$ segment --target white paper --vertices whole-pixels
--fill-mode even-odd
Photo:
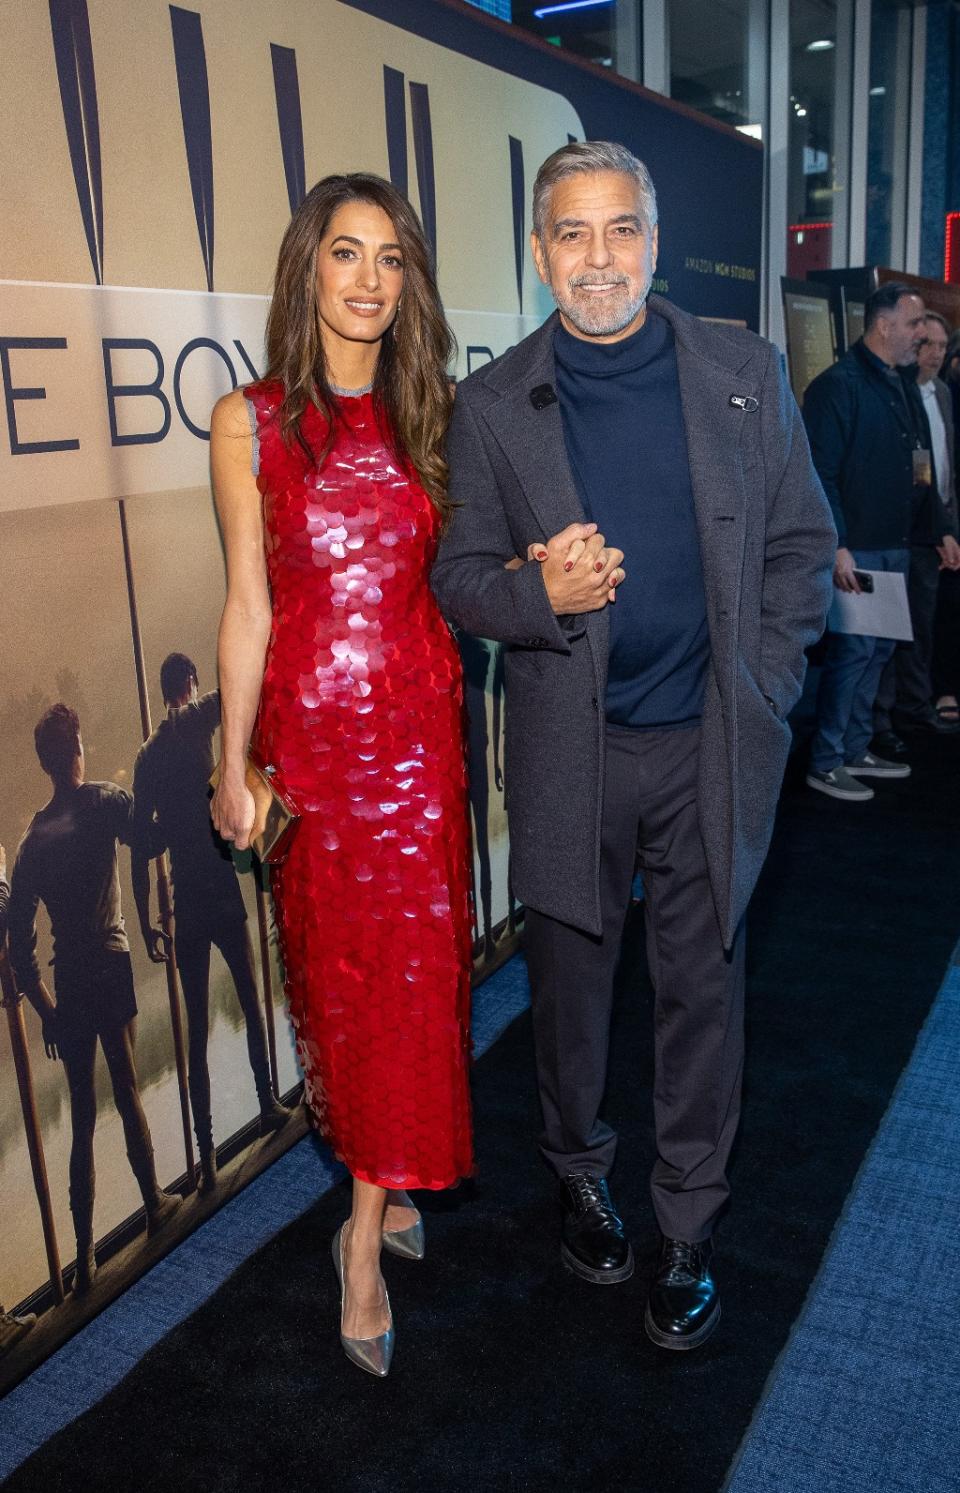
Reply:
[[[898,572],[861,571],[873,578],[873,592],[847,593],[834,588],[833,601],[827,623],[828,629],[833,632],[912,642],[914,637],[908,602],[905,576]]]

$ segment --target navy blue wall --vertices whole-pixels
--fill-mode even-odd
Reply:
[[[644,160],[651,171],[659,198],[661,246],[657,277],[669,298],[696,314],[742,320],[756,330],[759,316],[762,201],[762,149],[757,143],[588,65],[579,65],[550,48],[463,5],[448,5],[439,0],[406,0],[401,8],[392,0],[342,0],[346,4],[448,48],[563,95],[577,111],[589,138],[618,139]],[[527,190],[536,168],[532,162]]]
[[[951,4],[929,7],[927,21],[927,62],[925,84],[923,180],[920,273],[934,278],[943,277],[945,216],[947,212],[960,210],[960,16]]]

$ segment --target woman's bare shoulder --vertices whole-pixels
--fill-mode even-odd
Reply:
[[[211,433],[234,437],[251,436],[250,419],[243,387],[238,387],[221,397],[214,406],[211,419]]]

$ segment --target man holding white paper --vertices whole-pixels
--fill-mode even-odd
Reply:
[[[915,509],[907,589],[913,629],[913,646],[899,648],[883,673],[875,705],[874,720],[877,743],[891,734],[918,730],[940,734],[957,734],[957,719],[940,717],[934,709],[931,672],[934,638],[934,623],[941,572],[960,570],[955,482],[954,436],[950,390],[938,377],[949,344],[947,323],[937,312],[926,312],[925,337],[918,356],[917,383],[930,433],[933,482],[928,490],[926,502]]]
[[[890,283],[873,292],[866,304],[863,337],[835,364],[819,375],[805,391],[803,414],[815,466],[831,506],[839,537],[833,584],[843,593],[860,593],[857,570],[907,575],[914,512],[932,478],[929,430],[915,383],[899,371],[915,362],[925,331],[923,300],[906,284]],[[895,647],[894,639],[831,630],[817,698],[817,723],[806,784],[835,799],[861,803],[875,796],[865,778],[903,778],[911,773],[907,763],[884,760],[870,752],[874,703],[883,670]]]
[[[855,572],[858,591],[847,591],[835,588],[827,625],[828,632],[881,639],[910,644],[915,640],[907,586],[901,573],[857,568]],[[879,705],[879,694],[874,709],[875,724]],[[881,752],[880,739],[875,735],[874,741]]]

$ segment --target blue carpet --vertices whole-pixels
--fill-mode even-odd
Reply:
[[[191,1235],[8,1394],[0,1407],[0,1480],[7,1476],[49,1438],[103,1398],[163,1336],[194,1313],[246,1259],[314,1205],[315,1201],[345,1176],[345,1171],[312,1136],[299,1142]],[[523,958],[513,957],[475,991],[473,1006],[474,1055],[480,1058],[530,1001]]]
[[[956,1493],[960,1485],[960,1345],[960,1250],[960,953],[959,949],[875,1140],[865,1160],[820,1271],[726,1482],[726,1493]]]
[[[818,1276],[725,1484],[730,1493],[957,1493],[956,1440],[960,1363],[956,1334],[960,1273],[956,1242],[960,1198],[960,963],[959,950],[857,1179]],[[151,1347],[207,1300],[245,1259],[309,1208],[344,1174],[311,1139],[296,1146],[10,1394],[0,1409],[0,1478],[5,1477],[39,1446],[108,1393]],[[474,1035],[479,1057],[528,1002],[524,963],[514,958],[476,993]]]

